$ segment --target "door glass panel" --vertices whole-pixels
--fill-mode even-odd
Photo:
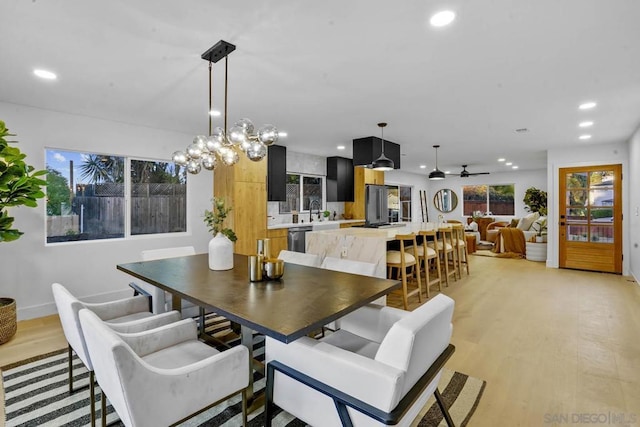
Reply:
[[[613,243],[614,240],[613,227],[609,225],[592,225],[590,228],[590,241],[594,243]]]
[[[590,173],[590,178],[589,182],[592,187],[596,186],[600,186],[607,185],[612,186],[614,179],[614,172],[609,170],[610,171],[595,171]]]
[[[596,207],[605,206],[613,206],[614,197],[614,193],[613,189],[599,189],[591,189],[589,192],[589,204]]]
[[[587,211],[586,208],[569,208],[571,209],[567,209],[567,213],[566,217],[567,221],[571,221],[574,222],[578,221],[582,221],[586,222],[587,219],[586,214]]]
[[[567,189],[583,188],[587,187],[587,172],[582,172],[580,173],[570,173],[566,175],[566,185]]]
[[[567,191],[567,197],[566,204],[572,206],[586,206],[587,202],[587,190],[573,190],[571,191]]]
[[[568,224],[566,227],[566,234],[567,240],[572,241],[577,241],[588,242],[588,225],[584,224]]]
[[[592,223],[613,223],[613,208],[591,208],[590,211],[590,218]]]

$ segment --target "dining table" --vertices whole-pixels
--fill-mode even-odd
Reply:
[[[325,325],[401,287],[399,281],[353,274],[289,263],[285,263],[284,274],[280,279],[254,282],[249,281],[249,260],[247,255],[235,254],[233,269],[216,271],[209,269],[207,253],[193,255],[147,261],[118,264],[117,269],[172,294],[174,307],[181,307],[181,299],[187,300],[207,310],[212,311],[240,325],[241,342],[253,353],[253,331],[260,333],[286,343],[290,342],[320,329]],[[249,396],[253,395],[252,383]]]

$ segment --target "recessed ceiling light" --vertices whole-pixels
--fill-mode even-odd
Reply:
[[[57,75],[54,73],[50,71],[41,69],[34,69],[33,73],[37,76],[43,79],[52,80],[53,80],[57,79]]]
[[[512,169],[516,169],[520,168],[516,165],[512,166]]]
[[[221,112],[217,110],[213,110],[209,111],[210,116],[215,117],[217,117],[221,115]]]
[[[579,136],[579,139],[582,140],[587,140],[591,138],[593,136],[589,135],[583,135]]]
[[[426,169],[427,166],[425,165],[420,165],[419,167],[422,169]]]
[[[507,162],[506,165],[508,166],[510,166],[514,163],[510,162]]]
[[[583,128],[590,127],[595,123],[592,121],[584,121],[579,123],[579,127]]]
[[[585,110],[594,108],[597,104],[596,102],[590,101],[588,102],[586,102],[579,105],[579,109],[581,110]]]
[[[347,148],[343,145],[340,145],[336,147],[338,148],[336,149],[340,150],[344,150]]]
[[[503,158],[500,158],[496,160],[499,162],[503,162],[507,159]]]
[[[455,13],[452,11],[446,10],[437,13],[431,16],[430,20],[430,24],[435,27],[442,27],[450,24],[455,18]]]
[[[287,137],[288,135],[288,133],[284,131],[278,131],[278,136],[281,137]]]

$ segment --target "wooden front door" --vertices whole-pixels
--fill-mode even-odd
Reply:
[[[603,165],[586,167],[564,168],[559,169],[559,240],[559,267],[566,268],[622,274],[622,232],[621,165]]]

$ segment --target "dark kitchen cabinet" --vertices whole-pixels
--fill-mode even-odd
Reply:
[[[286,201],[286,147],[277,145],[272,145],[268,147],[267,183],[268,201]]]
[[[354,173],[353,162],[351,159],[340,157],[327,157],[327,179],[326,183],[327,191],[327,202],[341,202],[343,201],[350,202],[354,201]]]
[[[353,140],[353,162],[354,166],[370,166],[375,160],[379,158],[382,152],[382,139],[372,136]],[[394,169],[400,169],[400,145],[384,139],[384,152],[385,156],[394,162]]]

